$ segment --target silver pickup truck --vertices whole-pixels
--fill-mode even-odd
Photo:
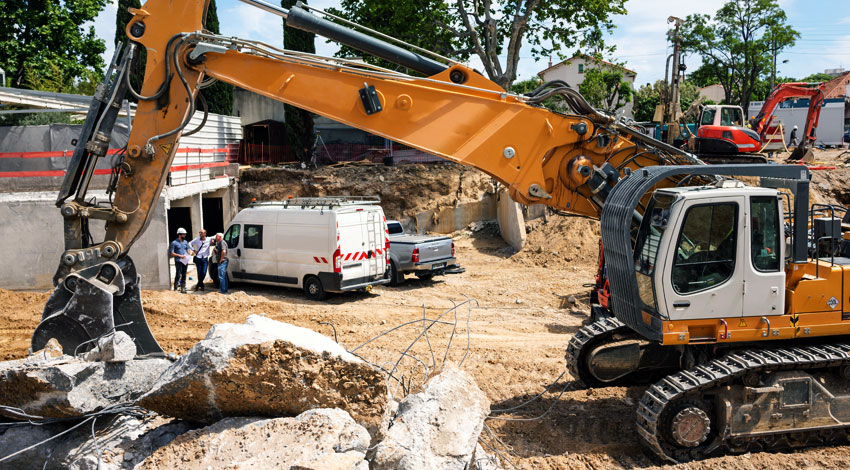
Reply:
[[[427,280],[437,275],[463,272],[463,268],[457,265],[454,255],[454,243],[450,236],[405,235],[401,222],[389,220],[387,224],[390,243],[391,271],[390,284],[396,285],[404,281],[405,274],[414,274],[420,279]]]

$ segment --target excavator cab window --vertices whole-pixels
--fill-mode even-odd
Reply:
[[[735,267],[737,244],[737,223],[738,205],[734,203],[719,203],[693,206],[687,210],[677,244],[674,264],[672,270],[672,285],[678,294],[690,294],[717,286],[731,278]]]
[[[675,200],[674,196],[667,194],[655,193],[651,199],[645,213],[650,216],[644,218],[639,231],[634,251],[636,276],[639,290],[639,294],[643,303],[643,308],[652,312],[657,312],[657,305],[653,281],[659,246],[670,216],[670,209]]]
[[[725,107],[721,109],[721,126],[741,126],[743,121],[740,108],[735,107]]]
[[[768,196],[753,196],[750,203],[751,209],[751,255],[754,268],[761,272],[778,272],[780,268],[779,250],[780,234],[778,206],[776,198]]]
[[[703,112],[702,117],[700,123],[702,125],[714,125],[714,120],[716,113],[716,109],[712,108],[705,108]]]

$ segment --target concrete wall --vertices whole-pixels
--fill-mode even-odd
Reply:
[[[243,126],[253,124],[261,121],[270,120],[281,122],[285,122],[285,112],[283,103],[236,87],[233,94],[233,113],[241,118],[241,122]]]
[[[52,278],[59,264],[60,256],[64,249],[63,232],[63,219],[54,204],[56,192],[0,194],[0,239],[6,243],[6,259],[0,265],[0,289],[43,290],[52,288]],[[132,248],[130,253],[142,278],[142,288],[161,288],[168,285],[167,251],[168,246],[165,211],[165,198],[160,198],[156,205],[148,228]],[[103,239],[103,223],[92,221],[91,231],[95,240]]]

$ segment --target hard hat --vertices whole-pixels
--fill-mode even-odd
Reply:
[[[180,234],[187,234],[187,232],[184,228],[180,227],[182,228],[178,228],[176,233],[179,235]]]
[[[795,125],[793,128],[795,130],[799,129],[797,128],[799,127]]]

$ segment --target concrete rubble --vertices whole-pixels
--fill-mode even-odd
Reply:
[[[170,367],[138,404],[163,415],[204,423],[212,423],[224,417],[237,416],[263,416],[270,417],[295,416],[313,408],[339,408],[346,411],[375,437],[385,421],[388,396],[385,379],[381,372],[349,353],[333,340],[311,330],[253,315],[243,324],[220,324],[212,327],[206,337]]]
[[[337,409],[315,409],[303,413],[293,418],[274,418],[270,419],[237,417],[225,418],[210,426],[186,433],[155,452],[142,463],[140,467],[150,470],[169,470],[177,468],[184,470],[205,470],[209,468],[242,468],[324,470],[368,470],[368,464],[364,459],[371,438],[367,430],[355,422],[347,412]]]
[[[136,354],[136,347],[131,337],[126,333],[122,331],[117,331],[116,333],[105,336],[99,339],[96,346],[85,354],[83,358],[88,361],[121,362],[125,362],[133,360]]]
[[[128,470],[134,468],[155,450],[193,428],[189,423],[158,418],[144,419],[126,415],[114,417],[104,417],[95,423],[96,446],[92,438],[91,427],[88,423],[44,445],[36,447],[0,464],[4,470],[96,470],[100,460],[100,470]],[[67,430],[76,423],[65,424],[25,425],[0,430],[0,457],[8,456]]]
[[[131,403],[148,391],[156,380],[171,364],[170,360],[155,358],[116,363],[102,362],[90,362],[69,356],[63,356],[45,359],[40,356],[33,356],[39,360],[30,359],[0,362],[0,405],[19,409],[29,415],[50,418],[58,418],[80,416],[120,403]],[[21,420],[21,416],[0,410],[0,415]]]
[[[351,354],[333,340],[311,330],[252,315],[244,323],[214,325],[205,338],[175,363],[165,359],[133,359],[132,340],[121,333],[100,340],[97,347],[83,356],[94,361],[67,356],[53,343],[24,360],[0,363],[0,401],[8,418],[23,420],[29,415],[51,418],[88,416],[85,421],[50,421],[0,428],[0,469],[28,470],[42,468],[84,470],[250,468],[305,470],[500,470],[499,460],[477,444],[491,404],[470,376],[450,363],[423,385],[421,391],[397,401],[390,398],[384,373]],[[119,415],[89,415],[117,403],[123,405]],[[48,445],[35,445],[50,438]],[[12,459],[6,457],[26,450]]]
[[[400,402],[399,409],[388,430],[386,438],[378,444],[372,459],[372,470],[423,470],[427,469],[464,470],[471,467],[479,436],[483,428],[483,424],[490,411],[490,402],[471,377],[453,365],[447,364],[441,372],[425,383],[423,391],[409,395]]]

